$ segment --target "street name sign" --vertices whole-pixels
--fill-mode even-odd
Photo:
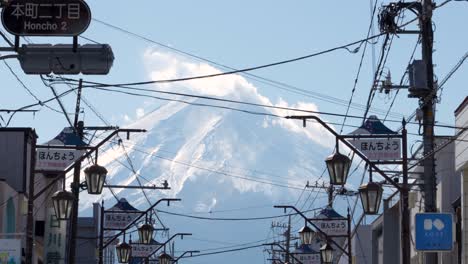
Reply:
[[[397,160],[401,159],[401,139],[397,138],[368,138],[354,139],[349,142],[354,146],[370,160],[374,161],[378,160],[382,161],[389,160]]]
[[[294,257],[296,258],[304,264],[322,264],[320,254],[316,253],[317,254],[294,254],[293,252]]]
[[[105,211],[104,216],[104,222],[103,222],[105,230],[122,230],[124,229],[130,224],[138,217],[143,213],[138,211],[134,212],[125,211],[119,212],[113,212]]]
[[[7,31],[12,34],[18,36],[77,36],[84,32],[89,26],[91,19],[91,11],[88,5],[82,0],[13,0],[6,2],[2,12],[2,23]]]
[[[329,236],[347,236],[348,232],[348,226],[347,219],[332,219],[326,218],[320,219],[316,218],[310,220],[321,230]]]
[[[140,257],[144,258],[149,257],[151,253],[155,252],[155,251],[163,245],[159,244],[146,244],[134,243],[129,244],[132,246],[132,257]]]
[[[38,148],[36,151],[36,170],[51,171],[63,171],[81,157],[84,152],[83,150],[68,149],[48,148]]]
[[[453,247],[453,218],[452,214],[448,213],[418,213],[415,217],[415,224],[416,250],[421,251],[451,251]]]

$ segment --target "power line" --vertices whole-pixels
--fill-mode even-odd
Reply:
[[[285,107],[240,101],[215,97],[197,95],[157,90],[120,86],[115,87],[130,90],[158,93],[181,96],[216,101],[232,103],[253,106],[274,109],[308,113],[341,117],[353,118],[358,119],[362,119],[361,116],[338,114],[340,113],[325,112],[294,108],[289,107]],[[93,89],[124,94],[133,96],[144,97],[167,101],[181,102],[189,105],[211,107],[237,111],[257,115],[261,115],[273,117],[283,117],[278,115],[269,113],[252,111],[248,110],[230,107],[226,106],[197,103],[176,99],[153,96],[146,94],[136,93],[104,88],[93,87]],[[400,123],[403,121],[399,120],[387,120],[387,122]],[[457,127],[445,125],[435,125],[437,126],[451,128],[457,128]],[[419,123],[411,122],[407,122],[407,124],[412,124],[419,125]],[[337,123],[327,122],[328,124],[341,125]],[[359,126],[346,125],[346,126],[359,128]]]
[[[356,75],[353,86],[351,94],[349,101],[340,131],[340,133],[342,133],[344,126],[346,122],[346,117],[349,113],[350,108],[356,89],[361,71],[366,52],[368,42],[364,43],[364,48],[361,56],[360,61]],[[367,37],[369,37],[373,28],[374,17],[376,10],[377,4],[377,0],[375,0],[374,4],[373,5],[373,10],[371,15],[371,19],[367,34]],[[372,1],[371,4],[372,6]]]
[[[344,106],[348,105],[348,102],[339,98],[324,94],[307,90],[282,82],[247,72],[240,73],[248,78],[252,79],[261,83],[265,84],[284,90],[297,94],[317,99],[330,103]],[[135,33],[123,28],[95,18],[93,20],[108,27],[145,41],[162,47],[172,51],[195,59],[199,61],[203,61],[222,68],[230,70],[239,70],[237,69],[194,54],[169,46],[145,36]],[[364,110],[366,106],[356,103],[351,103],[351,108],[356,109]],[[100,43],[87,37],[81,36],[79,37],[98,44]],[[375,113],[383,112],[385,111],[375,108],[371,108],[371,111]],[[397,117],[401,117],[401,114],[394,113],[392,116]],[[354,51],[358,52],[359,48]],[[368,42],[366,41],[366,47]],[[367,37],[369,37],[368,33]]]
[[[165,214],[184,217],[189,218],[201,220],[220,221],[251,221],[264,220],[280,218],[290,216],[298,215],[298,213],[291,213],[287,214],[270,216],[258,217],[236,218],[231,218],[209,217],[205,217],[197,216],[186,214],[170,212],[162,210],[157,209],[157,211]],[[314,211],[315,211],[322,208],[314,208],[316,209],[311,209],[301,212],[304,213]]]
[[[211,78],[220,76],[229,75],[257,70],[294,62],[302,60],[332,52],[341,49],[345,49],[349,47],[357,44],[361,44],[367,41],[380,37],[383,33],[363,39],[346,44],[318,52],[303,56],[272,63],[257,66],[236,70],[225,72],[204,75],[171,79],[162,80],[146,81],[129,83],[113,84],[106,84],[107,87],[117,86],[140,85],[157,84],[166,83],[170,83],[186,81],[200,79]],[[92,86],[87,87],[93,87],[92,85],[102,87],[102,84],[89,81],[83,82]],[[78,80],[65,78],[68,81],[72,81],[76,82]]]

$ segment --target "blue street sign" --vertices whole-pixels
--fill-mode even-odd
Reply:
[[[418,213],[415,217],[415,228],[416,246],[416,250],[423,251],[451,251],[453,247],[453,218],[452,214],[448,213]]]

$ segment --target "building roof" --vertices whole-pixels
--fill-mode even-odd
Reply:
[[[125,198],[121,198],[114,206],[107,210],[112,211],[139,211],[139,210],[132,206]]]
[[[456,116],[462,112],[464,108],[465,109],[468,105],[468,96],[466,96],[462,103],[456,108],[454,112],[455,116]]]
[[[322,209],[317,217],[318,218],[345,218],[345,217],[341,215],[332,208],[327,206],[325,209]]]
[[[398,134],[387,127],[379,120],[377,116],[373,115],[367,118],[363,125],[362,125],[357,129],[349,134],[352,134],[350,135],[367,134]]]
[[[46,144],[51,145],[68,145],[81,146],[85,146],[86,144],[85,142],[81,140],[79,136],[76,134],[72,128],[67,127],[62,130],[55,138],[47,142]]]
[[[293,254],[319,254],[319,252],[315,251],[312,247],[311,245],[301,244],[300,246],[295,249],[292,253]]]

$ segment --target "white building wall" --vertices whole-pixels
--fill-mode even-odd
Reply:
[[[468,264],[468,195],[468,132],[466,131],[457,130],[456,134],[462,132],[455,144],[455,169],[461,173],[461,180],[462,182],[461,187],[462,225],[462,263]],[[468,97],[466,97],[465,100],[455,112],[455,123],[457,127],[468,127]]]

